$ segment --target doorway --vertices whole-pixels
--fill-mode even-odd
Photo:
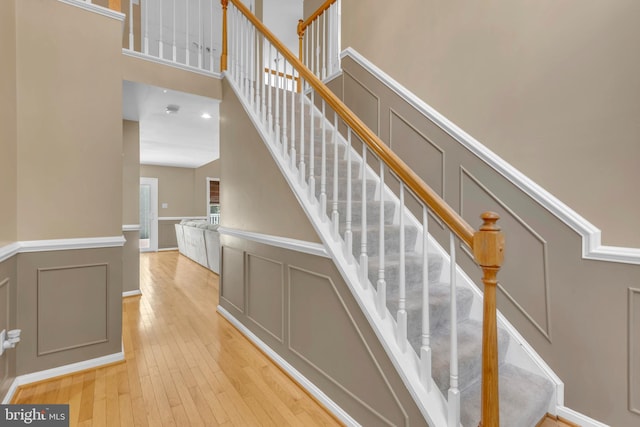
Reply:
[[[139,247],[141,252],[156,252],[158,249],[158,178],[140,177],[140,236]]]

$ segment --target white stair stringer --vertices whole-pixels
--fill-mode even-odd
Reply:
[[[418,357],[420,350],[412,347],[408,339],[397,340],[396,321],[387,304],[381,318],[376,288],[372,282],[371,272],[362,274],[357,255],[349,251],[342,239],[335,231],[340,225],[335,225],[328,210],[322,208],[318,194],[320,164],[316,163],[316,182],[311,181],[316,188],[312,189],[300,176],[296,163],[297,159],[291,160],[288,153],[283,154],[283,146],[275,140],[273,132],[263,127],[263,122],[252,106],[248,106],[232,78],[227,78],[230,84],[266,145],[275,161],[345,280],[417,405],[430,425],[447,427],[447,413],[448,405],[443,393],[433,378],[429,378],[428,388],[422,384],[421,363]],[[542,377],[555,386],[548,412],[556,414],[556,405],[562,405],[563,387],[562,383],[502,315],[498,313],[501,336],[505,336],[508,351],[503,351],[503,360],[516,367]],[[456,295],[461,287],[468,289],[467,294],[473,293],[471,307],[465,316],[477,324],[482,320],[482,292],[458,266],[455,270],[457,280]],[[400,214],[404,215],[406,227],[411,227],[422,237],[422,226],[407,208],[401,207],[395,194],[385,184],[384,189],[384,203],[392,202],[395,207],[389,227],[398,226]],[[448,281],[449,254],[429,235],[428,252],[439,255],[444,265],[439,283]],[[369,165],[365,163],[366,188],[373,182],[376,188],[366,201],[380,201],[380,178]],[[318,133],[321,127],[330,135],[334,130],[332,124],[322,116],[321,111],[314,106],[314,119],[311,125]],[[350,160],[362,167],[362,156],[351,147]],[[420,251],[422,238],[418,237],[408,251]],[[332,154],[325,157],[328,170],[333,167],[334,158]],[[346,148],[347,143],[339,133],[335,141]],[[325,203],[333,190],[328,184],[323,199]],[[333,171],[328,171],[325,176],[327,181],[333,180]],[[305,112],[309,112],[310,102],[305,96]],[[306,154],[308,159],[317,157],[317,151]],[[351,178],[357,180],[361,172],[354,171]],[[316,137],[316,150],[322,142],[321,138]],[[474,386],[473,380],[465,386],[471,390]],[[442,370],[437,380],[443,384]],[[432,289],[431,273],[428,278]],[[340,160],[344,161],[346,156],[340,155]],[[334,142],[325,142],[327,147]],[[332,149],[338,151],[336,145]]]
[[[300,204],[317,232],[355,298],[404,383],[429,425],[447,427],[447,402],[433,381],[429,393],[420,381],[419,360],[408,344],[404,353],[397,344],[395,336],[395,321],[388,314],[383,320],[377,314],[375,293],[373,287],[369,284],[365,287],[361,285],[358,264],[353,261],[353,257],[347,253],[341,240],[334,239],[331,222],[321,217],[319,204],[315,198],[310,199],[308,185],[301,185],[297,167],[291,168],[291,160],[288,155],[283,157],[281,148],[273,144],[273,134],[263,127],[260,119],[252,108],[248,107],[241,93],[232,78],[226,78],[268,149]]]

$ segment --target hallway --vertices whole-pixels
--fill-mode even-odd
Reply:
[[[70,403],[70,426],[334,426],[340,424],[215,311],[218,301],[218,276],[173,251],[141,254],[140,268],[142,297],[131,297],[123,299],[123,337],[126,362],[116,364],[23,387],[15,396],[12,403]]]

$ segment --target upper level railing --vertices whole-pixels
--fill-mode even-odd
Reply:
[[[118,0],[109,0],[109,8],[125,13],[127,17],[125,30],[127,35],[123,41],[123,48],[151,58],[156,58],[164,62],[212,73],[220,72],[221,35],[220,31],[221,21],[221,11],[217,0],[145,0],[122,2]]]
[[[398,302],[395,331],[399,352],[407,352],[407,293],[404,267],[406,218],[405,195],[412,195],[422,206],[421,218],[423,263],[422,286],[421,346],[419,351],[420,371],[416,376],[428,390],[432,381],[429,319],[428,264],[428,213],[437,216],[449,229],[450,287],[450,370],[448,399],[448,426],[458,427],[460,423],[460,391],[458,387],[458,373],[456,311],[456,248],[458,240],[471,248],[476,262],[483,270],[484,295],[482,361],[482,405],[481,426],[499,426],[497,329],[495,296],[498,272],[503,261],[504,238],[496,224],[499,215],[491,212],[482,213],[483,225],[476,231],[368,128],[319,78],[328,74],[321,70],[319,77],[289,50],[238,0],[222,0],[222,70],[245,103],[247,110],[271,142],[287,171],[296,179],[298,188],[307,192],[313,206],[318,206],[322,223],[331,222],[331,236],[345,246],[345,258],[358,263],[359,278],[364,289],[369,284],[368,253],[373,249],[367,242],[370,229],[378,233],[379,249],[375,248],[380,268],[374,292],[379,317],[383,320],[387,311],[384,256],[387,237],[384,202],[393,196],[385,193],[385,175],[400,179],[398,200],[400,208],[398,232],[399,245]],[[371,222],[367,221],[369,198],[369,174],[375,174],[379,186],[378,207],[379,228],[371,228]],[[359,177],[352,173],[352,166],[358,140],[362,142]],[[346,172],[339,172],[339,144],[345,148]],[[359,225],[353,219],[356,202],[359,207]],[[277,71],[264,66],[273,63],[274,56],[278,65]],[[346,197],[346,210],[342,211],[337,204]],[[359,227],[359,245],[354,245],[354,234]],[[339,143],[339,129],[346,142]],[[368,153],[373,153],[375,160],[367,160]],[[318,72],[319,61],[312,64]]]
[[[320,7],[305,20],[300,20],[297,27],[297,32],[299,39],[299,59],[322,80],[337,73],[340,69],[340,0],[326,0]]]

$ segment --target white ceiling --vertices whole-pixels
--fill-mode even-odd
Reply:
[[[140,125],[140,164],[196,168],[219,158],[219,100],[165,89],[135,82],[123,81],[123,119],[137,121]],[[167,105],[176,105],[181,107],[176,114],[166,114]],[[212,118],[206,119],[201,117],[203,113],[208,113]]]

